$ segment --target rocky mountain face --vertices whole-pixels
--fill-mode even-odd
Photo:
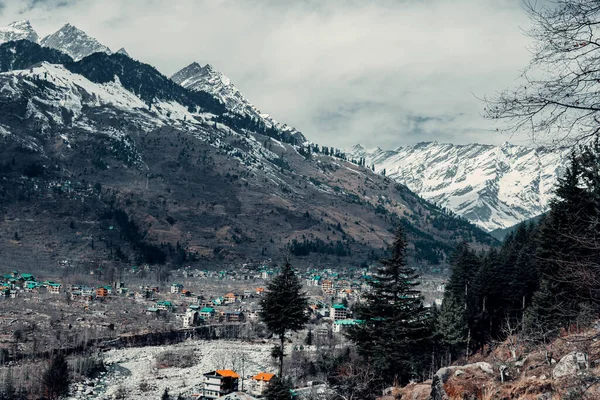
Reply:
[[[76,62],[68,56],[28,41],[0,44],[0,88],[0,185],[0,214],[3,219],[0,246],[4,259],[27,266],[78,268],[85,273],[108,264],[152,263],[157,264],[209,266],[229,263],[279,261],[288,253],[297,265],[359,265],[377,259],[392,240],[396,224],[403,224],[411,244],[410,261],[425,268],[442,269],[456,242],[466,240],[480,247],[493,243],[491,236],[421,199],[404,186],[360,166],[327,155],[305,153],[294,140],[285,141],[255,121],[232,113],[223,102],[209,93],[186,89],[158,72],[155,68],[120,54],[95,53]]]
[[[285,137],[298,143],[303,143],[307,140],[302,133],[286,124],[282,124],[273,119],[270,115],[261,113],[237,88],[226,75],[216,70],[209,64],[202,66],[196,62],[194,62],[171,76],[171,79],[182,86],[193,91],[203,91],[211,94],[225,104],[225,105],[230,112],[246,117],[255,121],[263,126],[265,130],[274,130],[280,135]]]
[[[563,172],[569,150],[549,150],[542,148],[531,148],[507,144],[500,146],[475,144],[465,145],[442,144],[435,142],[429,142],[386,151],[381,149],[368,150],[359,145],[349,150],[350,157],[364,159],[366,165],[374,165],[374,170],[387,176],[405,185],[424,198],[450,210],[488,231],[506,228],[541,214],[547,210],[557,178]]]
[[[101,52],[110,54],[111,50],[81,30],[70,24],[66,24],[57,31],[41,39],[40,44],[45,47],[53,48],[62,52],[77,61],[93,53]]]
[[[0,28],[0,43],[19,40],[26,40],[37,43],[39,39],[38,35],[32,27],[28,20],[23,20],[14,22],[5,27]]]
[[[109,54],[113,53],[108,47],[102,44],[96,39],[71,24],[66,24],[57,31],[40,39],[37,33],[33,28],[28,20],[23,20],[14,22],[4,27],[0,28],[0,44],[12,41],[26,40],[35,43],[39,44],[44,47],[55,49],[77,61],[91,54],[99,52]],[[129,56],[123,47],[116,52]]]

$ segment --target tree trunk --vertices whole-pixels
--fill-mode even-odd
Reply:
[[[280,334],[280,339],[281,343],[280,345],[279,364],[279,379],[283,379],[283,365],[284,351],[284,347],[285,333]]]

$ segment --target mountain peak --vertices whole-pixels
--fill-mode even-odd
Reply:
[[[121,47],[120,49],[116,51],[116,54],[120,54],[130,57],[129,53],[128,53],[124,47]]]
[[[174,74],[170,76],[170,79],[179,84],[185,87],[186,86],[182,83],[186,80],[196,76],[202,72],[203,68],[200,64],[196,62],[192,62],[192,63],[182,69]]]
[[[0,43],[11,41],[20,40],[28,40],[37,43],[39,39],[38,35],[32,27],[29,20],[21,20],[19,21],[15,21],[5,27],[0,28]]]
[[[223,103],[228,110],[232,113],[259,121],[263,124],[265,128],[278,130],[280,134],[293,138],[299,143],[305,142],[306,138],[296,129],[280,123],[273,119],[267,114],[262,114],[259,109],[252,104],[237,88],[228,77],[208,63],[202,67],[199,63],[194,62],[169,77],[175,82],[187,89],[194,91],[200,91],[209,93]]]
[[[77,61],[94,53],[103,52],[111,55],[111,50],[80,29],[69,23],[67,23],[54,33],[43,38],[40,43],[43,46],[53,48],[67,54]]]

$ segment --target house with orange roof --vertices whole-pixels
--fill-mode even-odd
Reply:
[[[256,289],[256,295],[260,296],[264,295],[265,289],[263,287],[259,287],[257,288]]]
[[[252,395],[258,396],[262,396],[269,383],[275,376],[275,374],[265,372],[261,372],[251,378],[250,391]]]
[[[227,293],[224,297],[224,303],[227,304],[232,304],[236,302],[236,295],[233,293]]]
[[[220,397],[236,391],[238,390],[238,382],[240,377],[234,370],[216,370],[204,374],[202,386],[202,399],[216,399]]]

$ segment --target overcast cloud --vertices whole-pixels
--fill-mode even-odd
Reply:
[[[512,85],[529,60],[528,40],[521,32],[529,23],[519,0],[407,0],[403,1],[323,0],[286,1],[264,0],[247,1],[239,0],[6,0],[0,8],[0,24],[5,25],[15,20],[29,19],[41,37],[70,22],[114,50],[124,47],[135,58],[153,65],[168,76],[193,61],[210,64],[227,75],[246,96],[262,111],[301,130],[310,140],[327,145],[346,147],[359,142],[371,147],[390,148],[422,141],[500,143],[506,141],[524,143],[518,137],[510,138],[494,132],[495,127],[481,117],[483,106],[476,98]]]

